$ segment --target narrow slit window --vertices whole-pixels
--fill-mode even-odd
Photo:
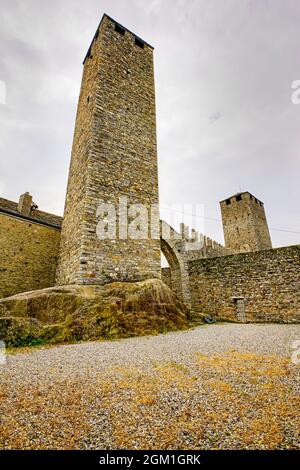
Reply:
[[[119,25],[117,24],[115,24],[115,31],[124,36],[125,34],[125,29]]]
[[[139,47],[143,49],[144,47],[144,42],[138,38],[136,36],[135,38],[135,44]]]

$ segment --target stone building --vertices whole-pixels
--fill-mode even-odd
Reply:
[[[152,47],[105,14],[85,58],[82,82],[77,113],[65,208],[64,219],[39,210],[29,193],[23,194],[17,203],[0,198],[0,298],[26,291],[66,284],[100,284],[115,281],[132,281],[161,277],[169,285],[194,313],[211,314],[218,320],[267,322],[300,322],[300,245],[272,249],[271,241],[263,203],[248,192],[239,193],[220,202],[224,232],[225,246],[183,225],[178,232],[164,221],[159,223],[155,101]],[[140,216],[143,209],[136,204],[142,204],[147,213],[146,231],[140,230]],[[160,269],[160,251],[168,260],[169,268]],[[136,238],[130,236],[131,223],[141,235]],[[107,229],[109,237],[99,235],[99,227]]]
[[[59,253],[60,237],[62,218],[39,210],[36,204],[32,202],[32,197],[28,192],[20,196],[19,202],[14,202],[0,197],[0,297],[6,297],[21,292],[49,287],[54,285]]]

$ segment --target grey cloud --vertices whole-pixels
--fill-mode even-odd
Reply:
[[[221,119],[222,115],[220,112],[216,112],[212,114],[209,118],[210,123],[212,124],[220,119]]]
[[[205,204],[206,233],[222,242],[222,234],[218,201],[242,189],[251,191],[265,202],[270,227],[300,232],[299,203],[299,144],[300,106],[291,104],[291,81],[300,78],[300,61],[298,49],[300,5],[298,1],[210,0],[87,0],[44,0],[1,0],[2,20],[0,30],[0,79],[7,83],[7,106],[0,105],[0,192],[4,196],[15,200],[22,191],[30,190],[41,208],[62,214],[67,176],[82,69],[82,60],[104,11],[155,46],[155,60],[160,188],[161,205],[177,203]],[[271,231],[275,246],[300,242],[300,235],[287,232]]]

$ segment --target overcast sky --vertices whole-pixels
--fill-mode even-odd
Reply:
[[[161,206],[177,204],[204,204],[205,233],[223,243],[219,201],[241,190],[248,190],[264,202],[274,246],[300,243],[300,105],[291,104],[292,82],[300,78],[300,0],[89,0],[1,0],[0,49],[0,80],[6,84],[6,105],[0,103],[0,196],[16,201],[22,192],[31,191],[40,209],[62,215],[77,103],[82,71],[82,61],[104,11],[155,47],[155,65],[160,197]],[[182,215],[174,212],[177,223]],[[197,228],[203,229],[200,217]]]

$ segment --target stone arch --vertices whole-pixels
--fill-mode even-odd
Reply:
[[[167,261],[169,265],[170,275],[170,287],[182,298],[182,288],[181,275],[180,264],[178,259],[174,252],[171,248],[168,242],[161,237],[161,250]]]
[[[184,243],[179,233],[177,233],[166,221],[161,221],[160,239],[161,241],[161,250],[168,262],[170,270],[170,286],[183,301],[186,305],[190,306],[190,300],[189,281],[187,260],[184,249]]]

